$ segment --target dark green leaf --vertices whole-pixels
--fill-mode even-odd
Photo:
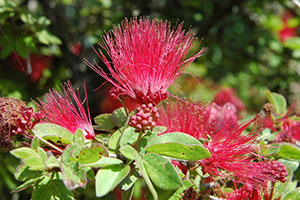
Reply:
[[[98,197],[102,197],[109,193],[111,191],[128,175],[130,171],[130,166],[116,165],[112,165],[114,166],[109,166],[98,170],[98,171],[96,175],[96,184],[95,182],[96,188],[96,196]]]
[[[94,120],[97,125],[95,128],[101,130],[110,130],[114,128],[115,126],[112,120],[112,114],[104,113],[106,114],[101,114],[95,117]]]
[[[34,179],[42,176],[43,174],[43,172],[42,171],[30,170],[28,166],[24,165],[21,166],[16,170],[15,175],[14,173],[16,179],[20,181],[28,181],[30,179]]]
[[[32,195],[32,200],[52,200],[56,199],[63,200],[74,200],[74,198],[72,192],[73,191],[68,190],[62,181],[62,180],[57,179],[51,180],[50,177],[45,177],[42,181],[37,184],[34,189]]]
[[[193,137],[187,134],[179,132],[175,132],[173,133],[167,133],[152,139],[147,146],[147,152],[155,153],[166,156],[185,160],[190,160],[194,161],[210,157],[211,155],[209,151],[205,148],[204,148],[200,142]]]
[[[139,175],[138,176],[137,172],[133,171],[135,172],[133,172],[126,177],[120,184],[120,187],[122,191],[126,191],[130,189],[131,188],[133,188],[133,186],[137,180]]]
[[[9,54],[10,56],[10,54],[12,51],[13,50],[11,46],[7,44],[8,45],[6,45],[1,49],[1,53],[0,57],[1,59],[5,59]]]
[[[19,192],[28,188],[29,187],[34,185],[45,177],[41,176],[39,177],[30,179],[13,190],[12,192]]]
[[[182,183],[179,176],[176,171],[174,167],[169,160],[160,156],[156,154],[150,153],[151,154],[147,154],[141,159],[143,159],[144,165],[147,171],[147,173],[154,184],[161,189],[166,190],[175,190],[182,186]]]
[[[113,111],[112,116],[112,121],[115,126],[120,127],[124,126],[127,119],[127,116],[124,108],[122,107],[120,108],[119,108]]]

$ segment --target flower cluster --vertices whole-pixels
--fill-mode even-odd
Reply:
[[[10,150],[14,148],[15,138],[18,135],[31,138],[30,131],[34,127],[36,123],[38,123],[43,116],[41,112],[34,112],[32,108],[27,106],[25,102],[16,98],[2,97],[0,99],[0,147],[1,151],[6,151]]]

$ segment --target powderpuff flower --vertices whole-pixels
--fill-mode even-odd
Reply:
[[[25,102],[17,98],[1,97],[0,100],[0,151],[8,151],[16,147],[16,136],[21,136],[25,139],[33,139],[31,134],[30,136],[30,130],[32,130],[35,125],[39,122],[42,117],[42,113],[38,112],[34,112],[31,107],[27,107]],[[26,144],[26,140],[24,140],[23,146]]]
[[[45,96],[45,101],[39,100],[40,104],[37,104],[40,110],[44,115],[44,122],[47,122],[59,125],[67,129],[74,134],[79,127],[84,133],[86,138],[89,139],[93,138],[95,135],[92,125],[91,119],[88,106],[87,93],[85,83],[84,85],[85,99],[83,102],[80,98],[78,92],[75,91],[70,81],[67,81],[62,87],[63,91],[58,91],[52,88]],[[84,101],[86,101],[87,107],[87,113],[84,107]]]
[[[227,179],[239,183],[248,183],[257,188],[262,185],[268,180],[275,182],[276,181],[271,174],[272,170],[266,171],[267,167],[259,162],[254,161],[260,159],[255,156],[257,140],[257,134],[251,133],[245,133],[245,129],[251,125],[259,116],[250,121],[240,125],[235,122],[230,121],[230,119],[234,119],[232,110],[227,107],[220,107],[214,104],[206,106],[199,104],[195,104],[188,102],[178,102],[175,103],[160,109],[160,116],[159,125],[167,126],[168,132],[179,131],[186,133],[198,139],[203,140],[203,145],[210,151],[212,156],[198,161],[204,172],[209,174],[222,180]],[[280,180],[285,180],[280,175]],[[276,174],[281,174],[279,170]]]
[[[214,101],[217,105],[222,106],[226,104],[226,103],[230,103],[235,106],[235,107],[239,112],[245,109],[245,105],[243,103],[236,94],[235,90],[232,88],[225,88],[221,90],[216,94]]]
[[[172,28],[170,24],[166,21],[153,20],[146,18],[134,18],[129,21],[126,19],[122,21],[120,25],[114,27],[112,31],[103,36],[103,43],[99,45],[106,51],[108,58],[100,50],[97,53],[107,67],[111,75],[108,75],[96,62],[94,66],[89,60],[85,60],[86,64],[97,73],[111,83],[115,88],[113,95],[119,98],[128,96],[138,103],[143,104],[153,103],[155,105],[167,97],[167,90],[179,75],[183,73],[186,68],[198,57],[202,55],[205,49],[196,52],[197,45],[194,43],[196,39],[191,31],[185,32],[182,23]]]
[[[277,142],[288,142],[293,143],[300,142],[300,122],[294,121],[296,120],[290,119],[288,118],[283,121],[282,130],[277,136],[276,141]]]

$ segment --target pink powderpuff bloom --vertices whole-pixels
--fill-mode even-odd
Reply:
[[[179,75],[183,73],[186,68],[198,57],[202,55],[205,49],[202,49],[198,52],[195,51],[199,44],[195,44],[196,40],[191,31],[185,32],[182,23],[172,28],[170,24],[166,21],[143,18],[134,18],[129,21],[126,19],[122,21],[120,25],[114,26],[112,31],[103,36],[103,43],[99,45],[106,51],[108,58],[99,50],[97,53],[107,67],[111,75],[108,75],[96,62],[94,66],[89,60],[85,60],[86,64],[97,73],[104,78],[114,86],[114,95],[119,98],[128,96],[138,103],[143,104],[151,103],[156,104],[167,97],[167,90]]]
[[[217,105],[222,106],[226,104],[226,103],[230,103],[235,106],[235,107],[239,112],[244,110],[245,109],[245,105],[243,103],[236,94],[235,90],[232,88],[224,88],[216,94],[214,101]]]
[[[95,134],[93,129],[90,115],[88,105],[86,86],[84,83],[85,99],[82,101],[79,96],[78,91],[76,92],[73,87],[70,81],[67,81],[62,87],[63,91],[59,91],[52,89],[45,96],[45,101],[39,100],[40,104],[37,104],[40,110],[44,115],[44,121],[42,122],[47,122],[59,125],[67,129],[74,134],[79,127],[84,133],[86,138],[89,139],[94,138]],[[84,100],[87,103],[87,114],[84,107]]]
[[[296,143],[296,141],[300,142],[300,122],[294,120],[289,118],[283,120],[283,124],[281,128],[283,130],[277,135],[276,142],[285,142]]]
[[[254,154],[257,150],[257,134],[251,133],[247,134],[243,131],[248,127],[259,117],[259,115],[252,120],[241,125],[238,125],[236,120],[237,118],[232,111],[227,107],[220,107],[214,104],[206,106],[199,104],[195,104],[188,102],[181,102],[179,101],[160,109],[160,116],[159,125],[165,126],[168,128],[167,132],[179,131],[183,132],[203,141],[203,145],[211,152],[212,157],[197,161],[201,165],[204,172],[209,174],[222,180],[231,180],[237,183],[250,183],[254,188],[258,188],[265,183],[266,180],[277,181],[273,178],[273,175],[265,171],[265,166],[253,161],[261,159]]]

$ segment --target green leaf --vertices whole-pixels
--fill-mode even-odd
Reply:
[[[0,57],[1,59],[5,59],[9,54],[10,56],[10,54],[12,51],[12,47],[11,46],[7,44],[8,45],[6,45],[2,48],[0,53],[1,53]]]
[[[147,173],[154,184],[161,189],[166,190],[175,190],[182,186],[182,183],[179,176],[176,171],[174,167],[169,160],[160,156],[156,154],[150,153],[151,154],[147,154],[141,159],[143,159],[144,165],[147,171]]]
[[[34,185],[42,179],[45,177],[41,176],[39,177],[30,179],[13,190],[12,192],[19,192],[28,188],[29,187],[33,186]]]
[[[55,156],[51,155],[46,161],[45,164],[48,169],[57,168],[61,167],[60,166],[60,162],[59,161]]]
[[[286,167],[288,174],[287,178],[286,176],[286,181],[283,183],[279,181],[276,182],[274,186],[273,200],[274,199],[281,197],[281,196],[287,189],[292,179],[293,175],[293,171],[288,167]]]
[[[122,107],[120,108],[119,108],[113,111],[112,116],[112,121],[115,126],[120,127],[124,126],[127,119],[127,116],[124,108]]]
[[[75,143],[77,143],[79,145],[84,145],[85,137],[83,131],[81,129],[77,129],[76,131],[73,139]]]
[[[24,181],[28,181],[28,180],[37,178],[42,176],[43,175],[43,171],[30,170],[28,166],[24,165],[23,165],[19,167],[16,171],[14,175],[16,179],[16,180],[24,182]]]
[[[286,107],[287,105],[285,97],[279,94],[273,92],[272,94],[271,92],[267,90],[266,93],[267,98],[269,101],[274,107],[275,114],[276,113],[282,115],[284,115],[286,112]]]
[[[20,159],[27,165],[29,166],[31,170],[39,170],[44,169],[44,165],[42,160],[39,154],[33,150],[27,147],[23,147],[21,148],[15,149],[10,152],[11,154]]]
[[[82,164],[79,166],[84,167],[105,167],[113,165],[119,165],[123,163],[123,161],[119,159],[115,158],[112,158],[103,156],[102,158],[101,156],[101,159],[93,163],[86,164]]]
[[[127,158],[130,160],[134,160],[135,159],[135,155],[137,152],[133,147],[129,145],[124,145],[126,146],[122,146],[120,149],[120,152]]]
[[[181,187],[167,200],[177,200],[182,198],[182,193],[187,189],[193,185],[190,181],[186,180],[183,180],[183,187]]]
[[[47,140],[51,141],[56,144],[63,144],[67,145],[72,143],[73,139],[73,134],[65,128],[55,124],[47,123],[40,123],[36,125],[35,125],[33,129],[33,131],[37,137]]]
[[[156,135],[164,132],[167,130],[167,127],[163,126],[157,126],[153,128],[152,131],[152,132],[156,134]]]
[[[298,200],[300,195],[300,189],[299,187],[294,190],[286,194],[283,198],[283,200]]]
[[[40,140],[36,137],[35,136],[32,140],[31,145],[31,149],[35,150],[36,152],[39,146],[40,146],[39,141]]]
[[[42,148],[38,147],[38,153],[43,163],[45,163],[46,160],[48,156],[47,154]]]
[[[36,36],[41,43],[47,45],[51,44],[55,44],[59,45],[61,44],[61,40],[44,29],[43,30],[36,32]]]
[[[117,150],[119,143],[120,138],[122,134],[122,131],[125,129],[121,128],[119,129],[112,134],[108,142],[108,148],[111,150]]]
[[[293,50],[299,50],[300,48],[300,38],[298,37],[290,37],[292,38],[287,38],[289,39],[285,40],[284,45],[284,47],[289,48]]]
[[[86,148],[82,149],[80,153],[77,157],[77,161],[80,163],[85,164],[93,163],[99,160],[103,155],[107,155],[108,154],[104,146],[102,146],[98,145],[100,146],[95,146],[90,148]]]
[[[64,150],[61,157],[61,161],[65,164],[68,164],[71,158],[73,158],[74,161],[75,159],[75,157],[79,155],[80,151],[84,148],[83,147],[75,143],[68,145]]]
[[[136,152],[135,157],[136,164],[141,173],[141,174],[143,177],[152,195],[154,200],[158,200],[158,196],[156,191],[150,180],[150,179],[148,175],[142,159],[138,153],[137,154]]]
[[[130,166],[126,165],[127,166],[119,165],[112,165],[114,166],[109,166],[98,170],[97,174],[96,175],[96,184],[95,182],[96,188],[96,196],[98,197],[102,197],[109,193],[111,191],[128,175],[130,171]]]
[[[166,156],[179,159],[188,160],[194,161],[210,157],[211,155],[209,151],[205,148],[204,148],[200,142],[193,137],[187,134],[179,132],[174,132],[172,133],[167,133],[160,136],[156,137],[151,140],[146,148],[147,152],[155,153]]]
[[[131,188],[133,188],[133,186],[138,179],[139,176],[135,170],[134,172],[133,172],[126,177],[120,184],[121,185],[119,185],[122,191],[126,191],[130,189]]]
[[[57,200],[55,199],[64,200],[74,200],[74,198],[72,192],[73,191],[68,190],[62,181],[63,180],[55,179],[50,179],[50,177],[45,177],[42,181],[37,184],[34,189],[32,195],[32,200],[42,200],[40,199],[47,200]]]
[[[114,128],[115,126],[112,119],[112,114],[106,113],[105,114],[101,114],[95,117],[94,120],[97,125],[95,128],[101,130],[110,130]]]
[[[127,144],[134,144],[138,139],[139,134],[134,131],[136,130],[132,127],[127,127],[129,128],[126,128],[120,140],[120,146],[123,146]]]
[[[86,175],[82,180],[76,173],[73,172],[71,168],[68,167],[62,163],[60,163],[60,168],[62,173],[63,179],[63,181],[66,187],[70,190],[72,190],[79,187],[84,187],[87,183]]]
[[[122,192],[122,200],[131,200],[133,195],[134,189],[134,187],[131,187],[129,190],[125,191]]]
[[[298,148],[294,145],[288,143],[285,143],[281,144],[281,145],[279,149],[278,156],[279,156],[283,158],[288,159],[300,160],[300,149]]]

